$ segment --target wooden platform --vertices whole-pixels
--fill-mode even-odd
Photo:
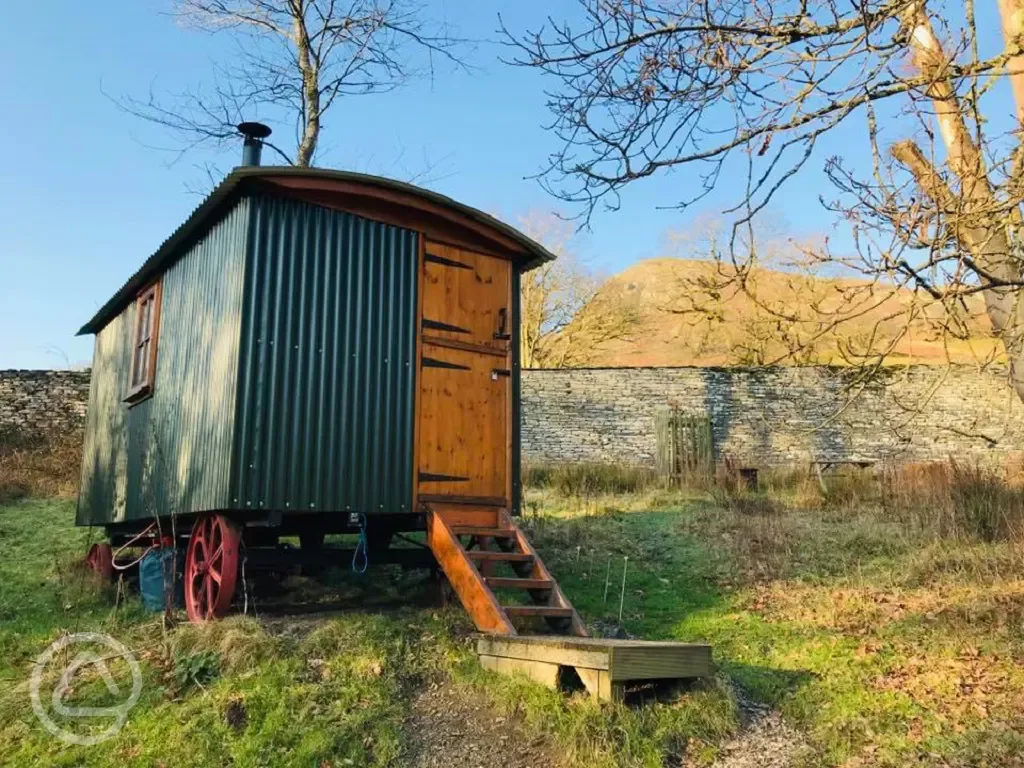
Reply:
[[[675,680],[703,677],[711,674],[712,656],[709,645],[671,642],[605,639],[600,638],[519,635],[515,636],[479,636],[477,649],[482,667],[507,674],[521,673],[555,689],[562,678],[573,668],[589,692],[601,700],[620,699],[627,684],[648,681]]]

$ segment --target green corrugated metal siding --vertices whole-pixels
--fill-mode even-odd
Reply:
[[[150,453],[142,464],[143,502],[166,513],[216,509],[230,507],[229,488],[242,309],[249,201],[243,199],[164,276],[160,335],[155,384],[148,417],[137,424],[148,433],[138,437]],[[131,409],[130,419],[144,403]]]
[[[123,519],[126,503],[127,456],[125,419],[126,409],[122,401],[127,383],[127,370],[131,340],[128,333],[134,326],[134,304],[107,324],[95,337],[88,406],[86,413],[81,482],[76,522],[80,525],[101,524]]]
[[[243,199],[164,275],[156,373],[152,397],[129,408],[123,401],[128,388],[130,359],[135,310],[132,304],[97,335],[87,422],[85,453],[78,522],[95,524],[147,518],[153,516],[229,507],[229,486],[249,203]]]
[[[122,520],[131,520],[151,517],[154,509],[166,514],[169,510],[182,511],[176,506],[168,506],[169,500],[157,495],[153,486],[154,480],[159,484],[162,473],[168,469],[161,464],[155,469],[152,463],[158,461],[156,445],[160,445],[162,436],[157,430],[157,426],[151,419],[155,393],[153,397],[138,403],[126,410],[124,421],[126,453],[126,505]]]
[[[240,508],[394,513],[410,511],[413,470],[414,341],[418,261],[418,234],[410,231],[296,201],[264,197],[253,199],[243,326],[232,503]]]

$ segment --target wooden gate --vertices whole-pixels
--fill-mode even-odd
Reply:
[[[417,473],[418,500],[422,502],[469,501],[482,504],[506,507],[510,504],[511,377],[511,264],[506,260],[428,241],[422,259],[421,340],[418,416]]]
[[[673,408],[656,414],[655,420],[656,442],[656,463],[659,476],[669,484],[679,484],[687,476],[712,476],[714,471],[713,434],[710,416],[686,414]]]

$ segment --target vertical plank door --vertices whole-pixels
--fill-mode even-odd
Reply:
[[[420,501],[472,500],[478,503],[508,506],[508,498],[511,377],[511,264],[507,260],[427,241],[422,264],[421,368],[420,373],[417,487]]]

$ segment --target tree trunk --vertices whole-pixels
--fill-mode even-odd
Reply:
[[[1019,300],[1022,273],[1021,264],[1012,252],[1009,228],[1021,219],[1017,206],[1001,205],[993,191],[981,150],[972,137],[965,118],[965,108],[947,74],[950,58],[935,35],[923,1],[907,6],[904,19],[911,31],[910,45],[915,65],[930,81],[926,91],[933,104],[941,138],[945,147],[947,165],[960,181],[959,191],[954,193],[918,147],[911,142],[901,142],[892,148],[893,156],[910,170],[923,190],[946,219],[946,224],[964,253],[969,254],[974,262],[971,266],[982,285],[990,285],[982,292],[994,335],[1003,343],[1010,366],[1010,382],[1018,396],[1024,401],[1024,311]],[[1017,50],[1024,20],[1024,11],[1019,0],[1000,0],[1002,27],[1007,46]],[[1019,115],[1024,114],[1024,83],[1019,72],[1010,75]],[[1013,58],[1019,66],[1021,56]]]
[[[311,164],[317,147],[320,130],[320,120],[321,112],[318,69],[312,63],[310,51],[310,42],[304,19],[300,14],[295,17],[295,38],[297,53],[297,60],[302,79],[303,109],[303,134],[297,150],[295,165],[308,168]]]
[[[986,309],[995,334],[1003,343],[1010,366],[1010,382],[1018,396],[1024,401],[1024,306],[1020,300],[1020,287],[1011,283],[1019,283],[1021,279],[1020,267],[1010,251],[1008,235],[1003,227],[994,227],[987,234],[987,241],[978,250],[977,257],[980,267],[996,280],[1012,284],[1005,286],[993,286],[983,291]]]

